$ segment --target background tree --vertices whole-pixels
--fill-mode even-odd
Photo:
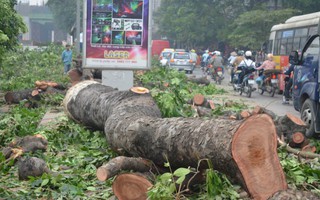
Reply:
[[[48,0],[47,4],[46,4],[50,9],[53,14],[55,22],[61,30],[65,31],[65,32],[69,33],[76,22],[76,10],[77,0]]]
[[[231,45],[235,47],[240,47],[254,49],[260,49],[261,45],[268,39],[271,27],[276,24],[284,22],[288,18],[295,15],[315,12],[320,6],[320,1],[306,0],[227,0],[223,1],[215,0],[163,0],[159,12],[155,13],[155,20],[159,27],[159,33],[171,40],[177,41],[187,47],[202,47],[207,48],[209,47],[218,48],[217,44],[221,42]]]
[[[227,36],[227,40],[232,46],[252,49],[256,50],[261,49],[261,45],[266,41],[267,41],[270,34],[270,30],[273,25],[283,22],[286,19],[294,15],[298,11],[291,9],[285,9],[281,10],[272,11],[264,10],[255,10],[241,14],[230,26],[233,31]]]
[[[19,34],[24,33],[28,30],[27,29],[24,23],[22,18],[14,9],[14,5],[16,5],[16,0],[0,0],[0,64],[5,51],[12,49],[17,46],[19,42],[18,38]]]

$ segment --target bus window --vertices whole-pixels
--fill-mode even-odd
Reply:
[[[293,49],[293,38],[291,38],[287,40],[287,46],[285,55],[289,55],[290,53]]]
[[[309,34],[308,35],[310,36],[316,34],[317,34],[318,30],[318,27],[316,26],[312,26],[314,27],[310,27],[309,30]]]
[[[287,31],[283,31],[282,36],[282,38],[289,38],[293,37],[294,33],[294,30],[285,30]]]
[[[294,38],[293,46],[293,50],[299,50],[300,48],[300,42],[301,38]]]
[[[287,49],[286,45],[287,47],[287,39],[283,39],[281,40],[280,49],[280,55],[286,55]]]
[[[307,36],[308,32],[308,28],[299,28],[295,30],[295,37],[300,37]]]
[[[307,37],[301,37],[300,44],[300,48],[302,51],[302,49],[307,41]]]

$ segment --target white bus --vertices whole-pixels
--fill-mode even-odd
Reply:
[[[274,25],[271,30],[271,34],[270,34],[268,51],[274,54],[274,55],[285,56],[289,55],[292,50],[301,50],[308,37],[318,32],[319,26],[320,12],[317,12],[309,14],[291,17],[282,24]]]
[[[286,20],[285,23],[274,25],[271,29],[271,31],[268,43],[268,52],[274,54],[274,60],[276,64],[276,69],[284,70],[284,68],[289,66],[289,58],[290,52],[294,50],[301,51],[305,43],[310,36],[319,32],[320,11],[315,13],[305,14],[307,15],[294,16]],[[284,76],[279,74],[279,86],[280,92],[284,90]]]

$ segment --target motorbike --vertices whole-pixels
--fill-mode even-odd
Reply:
[[[212,71],[212,79],[215,80],[216,83],[220,85],[221,85],[222,80],[224,79],[223,74],[223,68],[221,67],[215,67],[217,68],[213,68]]]
[[[241,96],[244,92],[248,98],[250,98],[252,93],[255,89],[253,86],[255,82],[253,73],[255,70],[256,69],[252,67],[248,68],[240,66],[238,66],[234,76],[233,83],[234,90],[238,92]],[[237,84],[238,82],[239,76],[243,75],[243,79],[241,84]]]
[[[260,71],[259,76],[260,77],[264,76],[262,83],[258,84],[258,91],[262,96],[266,91],[272,97],[274,96],[279,87],[278,86],[279,81],[278,78],[278,74],[282,73],[281,72],[281,70],[273,69],[271,70],[264,70]]]

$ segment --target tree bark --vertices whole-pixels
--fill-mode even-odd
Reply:
[[[161,166],[169,161],[171,168],[186,167],[197,167],[199,159],[210,159],[215,169],[227,175],[233,180],[242,185],[254,199],[266,199],[279,190],[284,190],[288,187],[277,155],[277,138],[276,129],[272,118],[265,114],[256,114],[244,120],[234,120],[218,118],[214,119],[188,118],[162,118],[159,109],[150,94],[139,95],[129,91],[116,91],[111,88],[92,81],[83,81],[70,89],[64,100],[64,106],[68,116],[88,126],[103,130],[112,149],[134,157],[141,157],[151,160],[157,165]],[[205,164],[198,169],[208,168]]]
[[[120,156],[111,160],[106,164],[98,168],[97,173],[97,177],[100,181],[104,181],[118,174],[123,170],[125,171],[132,170],[135,172],[140,172],[142,173],[151,171],[153,163],[151,161],[141,158],[133,158],[121,156]]]

